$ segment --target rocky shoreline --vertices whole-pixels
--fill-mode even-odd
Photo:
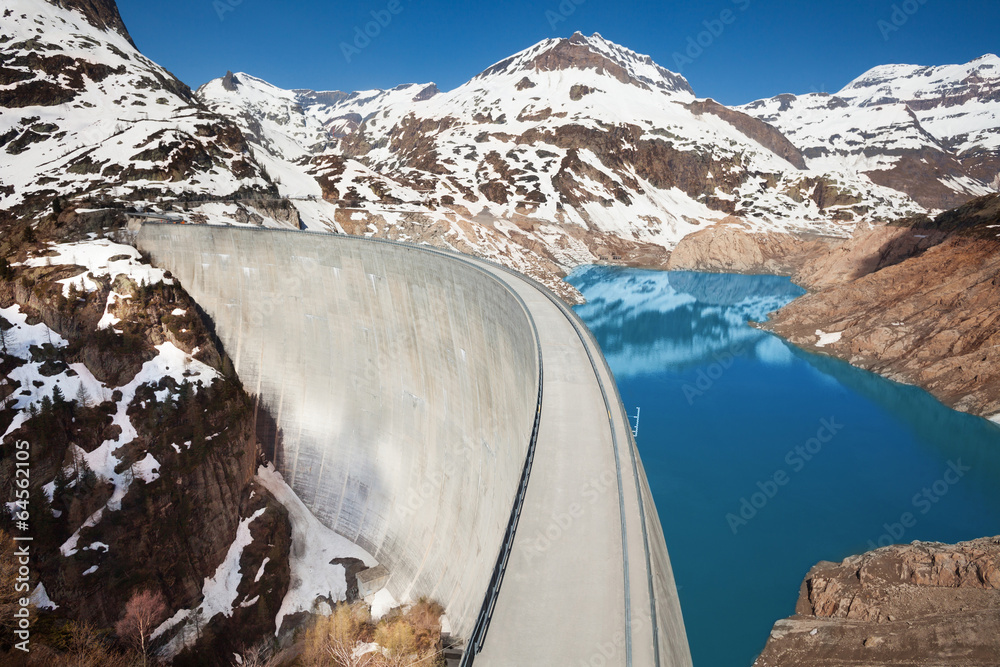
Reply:
[[[897,381],[920,386],[952,408],[989,418],[1000,414],[1000,291],[996,290],[1000,272],[1000,195],[989,195],[932,219],[909,219],[860,231],[849,239],[813,238],[774,234],[751,234],[736,223],[724,223],[685,238],[673,252],[667,268],[750,273],[763,272],[787,275],[812,292],[787,306],[762,325],[801,347],[830,354]]]
[[[1000,195],[989,195],[931,219],[924,217],[859,230],[851,239],[751,233],[734,219],[684,238],[671,255],[668,269],[783,274],[811,291],[761,324],[801,348],[834,356],[894,380],[922,387],[950,407],[998,421],[1000,406]],[[853,665],[980,666],[1000,664],[1000,538],[990,537],[953,545],[918,543],[890,546],[846,559],[840,564],[821,562],[803,580],[795,615],[777,622],[754,667],[845,667]]]
[[[841,563],[822,562],[813,567],[802,583],[795,616],[776,622],[764,650],[755,662],[753,667],[773,667],[791,665],[798,667],[840,667],[870,665],[981,667],[998,665],[1000,634],[1000,537],[989,537],[953,545],[915,542],[909,545],[895,545],[846,559]]]

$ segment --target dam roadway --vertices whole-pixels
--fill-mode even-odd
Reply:
[[[573,311],[534,281],[490,262],[441,250],[343,236],[235,228],[147,224],[140,231],[139,244],[161,267],[169,269],[211,318],[248,391],[256,393],[283,433],[277,467],[322,522],[368,549],[390,572],[390,591],[399,599],[433,597],[444,605],[453,628],[466,642],[464,663],[485,666],[568,665],[685,667],[691,662],[671,567],[657,513],[612,375],[597,344]],[[332,335],[330,361],[295,366],[265,360],[266,337],[252,331],[268,318],[280,317],[282,329],[292,331],[304,320],[315,325],[323,298],[301,299],[295,291],[337,277],[352,302],[378,300],[381,282],[399,286],[390,305],[373,310],[392,320],[380,334],[377,327],[361,327],[382,341],[370,349],[393,357],[399,329],[437,328],[419,309],[430,308],[445,329],[440,337],[449,371],[432,388],[411,377],[398,386],[398,360],[377,358]],[[315,405],[294,411],[302,397],[289,400],[289,381],[298,373],[321,373],[329,401],[368,401],[357,410],[340,410],[336,426],[342,437],[302,436],[307,430],[325,430]],[[399,395],[448,416],[449,438],[465,440],[464,449],[428,454],[441,447],[441,427],[407,418],[402,425],[378,425],[384,433],[353,428],[347,441],[344,420],[400,421]],[[351,481],[368,475],[361,522],[345,523],[343,509]],[[470,371],[463,364],[481,353],[494,356],[472,370],[477,388],[461,390]],[[364,391],[343,393],[336,387],[352,383],[345,371],[371,378]],[[393,457],[404,457],[400,468],[420,468],[420,474],[379,475]],[[423,355],[417,332],[407,332],[406,362]],[[333,458],[370,458],[374,465],[353,461],[347,473],[333,473]],[[434,501],[407,500],[430,479]],[[357,306],[338,303],[328,319],[339,320]],[[426,273],[432,271],[433,299],[412,297],[426,292]],[[363,368],[351,370],[339,358],[360,357]],[[320,463],[302,469],[312,450],[321,450]],[[254,299],[264,318],[241,313]],[[295,336],[284,336],[272,345],[297,346]],[[459,304],[445,314],[438,301]],[[481,297],[489,302],[483,309],[469,306]],[[481,290],[469,290],[470,282],[482,279]],[[482,424],[484,411],[500,413]],[[460,342],[473,329],[477,341]],[[421,531],[401,525],[424,522]],[[433,357],[416,364],[426,371]],[[287,276],[304,272],[308,281]],[[362,306],[371,319],[373,304]]]

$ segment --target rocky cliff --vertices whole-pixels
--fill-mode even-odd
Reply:
[[[563,272],[581,264],[605,262],[663,267],[668,252],[715,224],[736,224],[771,246],[782,243],[777,235],[849,237],[856,227],[949,206],[991,191],[995,173],[963,167],[953,148],[944,150],[918,121],[897,122],[899,113],[909,118],[903,96],[877,136],[866,134],[870,107],[839,99],[792,123],[782,101],[732,109],[697,97],[690,83],[649,59],[599,36],[576,34],[569,38],[545,40],[491,66],[459,88],[442,92],[427,83],[359,93],[288,91],[242,72],[209,82],[197,91],[198,98],[216,112],[238,119],[258,160],[283,171],[279,188],[283,194],[317,197],[315,202],[299,205],[305,227],[429,242],[489,257],[554,284]],[[948,110],[981,124],[995,111],[991,84],[965,88],[968,98]],[[959,75],[948,69],[924,92],[919,79],[900,72],[912,85],[905,99],[922,99]],[[749,261],[741,256],[723,269],[781,264],[782,249],[770,247]],[[962,139],[962,151],[991,151],[994,135],[977,131]],[[821,121],[832,112],[856,130],[843,137]],[[987,79],[993,76],[989,59],[953,70],[973,69]],[[910,174],[926,158],[929,165],[912,188]],[[830,142],[837,159],[828,159],[813,143]],[[917,137],[923,152],[903,151]]]
[[[950,406],[988,417],[1000,413],[1000,294],[997,288],[1000,270],[1000,196],[992,194],[932,219],[909,220],[867,231],[800,268],[796,275],[805,285],[820,289],[786,306],[766,326],[798,345],[837,355],[859,366],[907,383],[921,385]],[[839,339],[829,343],[823,334],[839,334]]]
[[[86,196],[96,201],[128,200],[146,204],[168,200],[273,193],[273,184],[253,157],[241,130],[232,121],[205,109],[184,83],[137,51],[112,0],[9,0],[4,3],[0,25],[0,165],[0,220],[43,218],[54,199],[66,200]]]
[[[244,525],[252,537],[237,555],[232,610],[195,639],[201,662],[228,659],[242,644],[274,631],[274,620],[288,584],[289,519],[286,510],[254,479],[260,456],[252,405],[191,299],[169,276],[145,263],[134,248],[108,238],[120,235],[123,218],[106,212],[81,213],[71,208],[48,216],[37,226],[8,226],[0,240],[0,328],[3,332],[0,359],[0,495],[13,499],[15,442],[28,442],[31,456],[30,520],[27,534],[33,537],[32,587],[42,608],[32,636],[39,646],[63,648],[60,637],[82,622],[98,630],[113,627],[133,593],[144,588],[162,593],[170,613],[198,607],[209,594],[208,581],[222,573]],[[0,526],[16,536],[24,533],[4,511]]]
[[[895,545],[847,559],[841,563],[821,562],[810,571],[803,582],[794,616],[776,623],[765,648],[754,667],[839,667],[876,665],[974,667],[994,667],[1000,659],[1000,536],[952,545],[914,542],[910,545]]]
[[[835,94],[784,95],[747,104],[739,109],[780,129],[803,153],[810,167],[832,169],[849,165],[865,174],[872,182],[904,192],[930,211],[954,208],[997,187],[1000,168],[1000,114],[997,105],[1000,88],[1000,58],[990,53],[965,64],[926,67],[910,65],[885,65],[868,71]]]
[[[843,238],[797,233],[760,232],[754,230],[737,218],[730,217],[717,224],[689,235],[682,239],[670,254],[666,268],[675,271],[685,270],[722,273],[768,274],[791,275],[819,260],[830,250],[844,243]]]

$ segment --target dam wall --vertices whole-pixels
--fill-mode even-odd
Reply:
[[[369,551],[389,572],[387,587],[398,601],[428,596],[444,604],[455,635],[468,636],[476,622],[518,490],[539,398],[539,355],[536,334],[521,301],[503,283],[467,262],[400,245],[380,244],[351,237],[228,227],[146,224],[139,231],[138,244],[158,266],[168,269],[207,313],[244,386],[274,422],[277,432],[275,463],[291,487],[321,522]]]

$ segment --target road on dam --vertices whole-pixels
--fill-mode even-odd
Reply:
[[[393,265],[417,255],[437,273],[458,263],[474,269],[517,297],[533,329],[532,336],[540,351],[541,407],[528,478],[509,551],[502,550],[505,534],[497,519],[476,518],[476,531],[484,534],[482,552],[464,565],[476,573],[476,585],[455,586],[470,593],[452,602],[439,586],[430,591],[415,574],[403,589],[411,596],[435,594],[469,639],[465,664],[492,667],[537,665],[686,667],[691,664],[677,593],[663,534],[635,443],[611,373],[595,340],[573,311],[536,282],[491,262],[424,246],[408,246],[353,237],[278,231],[146,224],[139,233],[139,246],[152,254],[154,261],[172,272],[199,303],[212,303],[205,290],[226,290],[222,283],[204,278],[217,267],[228,266],[244,244],[260,244],[262,237],[313,247],[324,244],[379,253],[400,253]],[[219,307],[205,306],[228,350],[226,323],[219,320],[236,302],[228,296]],[[512,474],[497,481],[508,512],[519,496]],[[402,550],[397,537],[386,549],[361,540],[381,561],[387,548]],[[336,519],[323,516],[322,508],[310,507],[324,523],[343,533]],[[496,591],[485,572],[499,569],[503,574]],[[234,276],[250,277],[258,267],[235,266]],[[369,262],[360,277],[376,284]],[[241,258],[236,265],[253,262],[253,254]],[[523,448],[510,457],[524,462]],[[532,427],[522,420],[524,433],[526,440]],[[474,610],[465,598],[481,601]],[[282,262],[275,250],[268,260]],[[466,485],[463,494],[477,493]],[[253,284],[241,287],[253,294]]]

